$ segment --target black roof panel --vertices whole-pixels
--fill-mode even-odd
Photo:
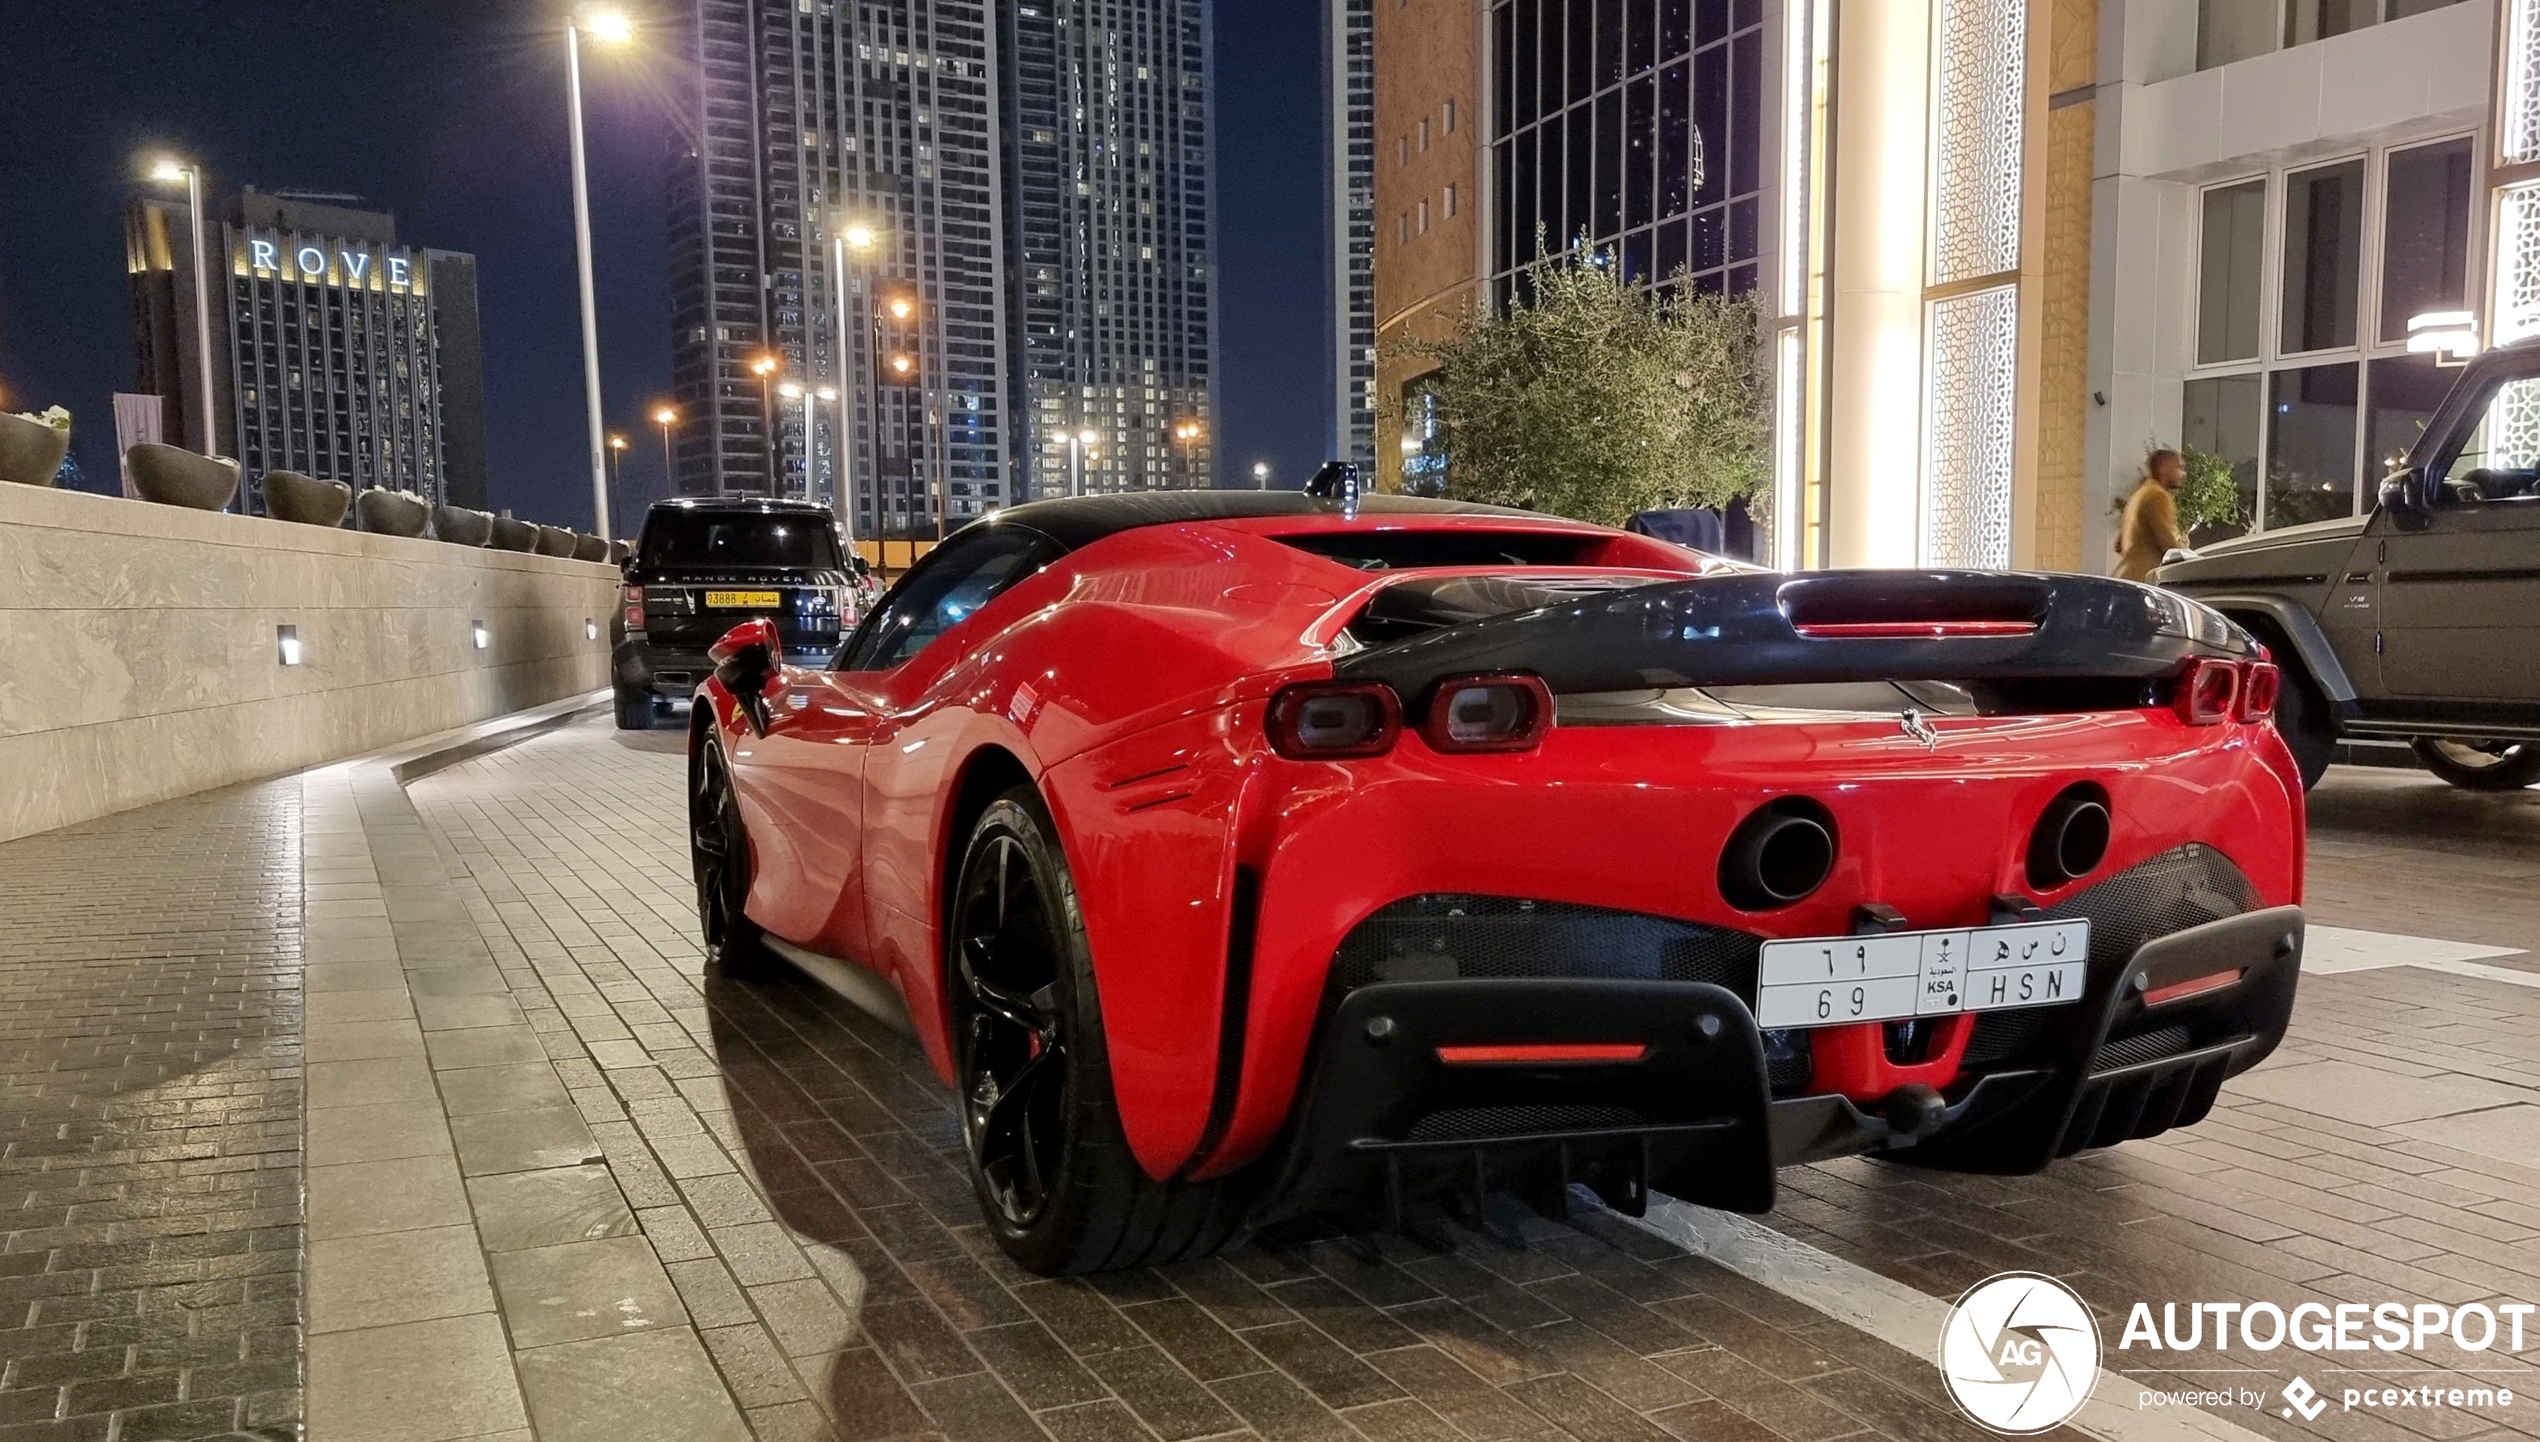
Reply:
[[[1028,526],[1074,550],[1121,532],[1150,526],[1210,521],[1339,514],[1341,503],[1292,491],[1260,490],[1169,490],[1052,499],[1025,503],[1000,512],[995,520]],[[1464,502],[1386,494],[1366,494],[1360,500],[1358,514],[1367,517],[1434,515],[1487,515],[1560,524],[1581,524],[1536,512]]]

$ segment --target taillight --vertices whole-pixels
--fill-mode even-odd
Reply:
[[[2179,681],[2174,706],[2182,720],[2192,725],[2221,724],[2233,720],[2241,692],[2241,668],[2236,662],[2215,658],[2197,658],[2189,662]]]
[[[1389,752],[1400,735],[1402,720],[1399,700],[1390,688],[1381,684],[1309,683],[1285,688],[1272,699],[1266,719],[1266,731],[1273,747],[1281,756],[1297,760],[1335,760],[1373,757]]]
[[[2281,673],[2278,667],[2268,662],[2256,662],[2245,666],[2238,712],[2240,721],[2253,723],[2271,720],[2277,705],[2281,688]]]
[[[643,589],[639,586],[630,585],[624,588],[624,623],[630,629],[642,629],[644,622]]]
[[[1438,683],[1421,724],[1421,733],[1434,750],[1451,753],[1486,753],[1530,750],[1539,745],[1552,720],[1555,709],[1549,691],[1539,677],[1523,674],[1493,674],[1449,679]]]

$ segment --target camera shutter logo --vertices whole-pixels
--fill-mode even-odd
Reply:
[[[1942,1329],[1938,1363],[1953,1399],[1969,1418],[1990,1431],[2008,1435],[2027,1435],[2054,1429],[2074,1416],[2090,1396],[2100,1368],[2101,1342],[2095,1320],[2083,1299],[2054,1278],[2016,1271],[1987,1278],[1962,1295],[1952,1307]]]

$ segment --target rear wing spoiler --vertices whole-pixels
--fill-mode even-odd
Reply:
[[[1334,664],[1337,680],[1383,682],[1405,698],[1421,696],[1440,679],[1494,672],[1531,672],[1556,694],[1715,686],[1777,685],[1871,680],[1976,683],[2047,681],[2150,682],[2175,675],[2192,656],[2256,659],[2257,643],[2223,615],[2175,593],[2132,582],[2083,575],[1960,571],[1847,571],[1801,575],[1735,573],[1610,591],[1530,611],[1489,617],[1344,656]]]

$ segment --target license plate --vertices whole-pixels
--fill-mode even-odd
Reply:
[[[1766,942],[1761,949],[1757,1021],[1765,1029],[1800,1028],[2059,1004],[2080,1000],[2086,979],[2090,927],[2087,919],[1948,930]]]
[[[780,592],[770,590],[710,590],[705,593],[705,603],[708,608],[725,609],[761,609],[778,607],[781,602]]]

